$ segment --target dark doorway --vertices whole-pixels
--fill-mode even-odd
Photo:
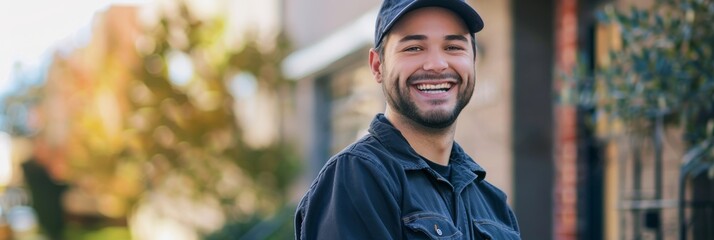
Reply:
[[[555,1],[539,1],[517,0],[512,3],[514,46],[514,88],[513,125],[514,174],[514,210],[518,218],[522,237],[526,239],[553,239],[553,189],[554,177],[553,154],[553,92],[552,88],[554,61],[554,23]]]

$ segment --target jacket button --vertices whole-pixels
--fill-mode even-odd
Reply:
[[[442,229],[439,229],[437,224],[435,224],[434,227],[437,234],[437,235],[441,236],[443,234],[441,230]]]

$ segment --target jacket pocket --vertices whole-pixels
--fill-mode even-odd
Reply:
[[[405,226],[414,233],[421,235],[425,235],[430,239],[459,239],[462,235],[462,234],[451,221],[450,219],[440,214],[432,212],[416,212],[402,218]]]
[[[505,225],[504,224],[495,222],[491,220],[482,220],[473,220],[474,227],[477,233],[475,233],[480,235],[482,239],[489,240],[520,240],[520,233]]]

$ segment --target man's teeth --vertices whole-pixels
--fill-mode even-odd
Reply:
[[[449,83],[441,83],[439,84],[419,84],[415,87],[420,91],[433,92],[445,92],[449,90],[453,84]]]

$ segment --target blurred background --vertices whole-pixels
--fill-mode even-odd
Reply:
[[[292,239],[294,207],[328,158],[364,134],[375,114],[384,110],[385,100],[367,65],[368,50],[372,46],[375,16],[381,1],[277,0],[138,0],[64,1],[32,0],[0,3],[0,239]],[[714,3],[710,0],[616,0],[484,1],[468,0],[482,15],[486,26],[477,36],[478,47],[476,95],[460,116],[456,139],[488,172],[487,180],[505,191],[518,218],[524,239],[714,239],[714,102]]]

